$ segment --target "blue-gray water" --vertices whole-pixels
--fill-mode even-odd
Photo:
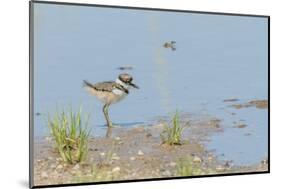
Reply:
[[[82,105],[84,112],[90,112],[93,135],[98,136],[105,132],[105,122],[102,112],[102,104],[82,89],[82,80],[86,79],[93,83],[106,80],[114,80],[122,71],[115,68],[129,64],[134,70],[127,71],[134,76],[134,82],[140,86],[140,90],[133,90],[126,99],[110,108],[110,115],[112,120],[124,127],[131,127],[137,124],[148,123],[156,117],[169,115],[177,110],[189,113],[207,113],[222,120],[225,131],[212,137],[212,141],[206,145],[210,150],[215,149],[217,154],[224,154],[223,158],[232,159],[235,163],[242,164],[255,163],[267,156],[267,149],[268,121],[267,110],[252,108],[238,109],[230,108],[227,103],[222,103],[223,99],[235,97],[244,102],[254,99],[267,99],[267,79],[268,75],[267,58],[267,19],[263,18],[184,13],[178,13],[116,9],[88,7],[35,4],[34,47],[34,104],[35,112],[41,112],[43,116],[35,116],[35,136],[41,136],[46,135],[47,131],[45,114],[54,112],[56,108],[67,107],[71,106],[75,109]],[[177,51],[162,47],[165,41],[176,40]],[[233,128],[233,121],[243,120],[247,127],[242,129]],[[236,115],[228,114],[235,111]],[[245,136],[248,132],[252,135]]]

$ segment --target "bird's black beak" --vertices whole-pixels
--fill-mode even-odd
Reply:
[[[129,85],[137,89],[139,89],[139,87],[133,83],[129,83]]]

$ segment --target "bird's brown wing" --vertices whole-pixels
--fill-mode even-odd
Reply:
[[[115,90],[116,88],[121,90],[128,94],[130,92],[122,86],[123,85],[118,84],[113,81],[100,82],[95,84],[92,84],[86,81],[84,81],[84,85],[87,87],[91,88],[97,91],[99,91],[112,92],[114,88]]]

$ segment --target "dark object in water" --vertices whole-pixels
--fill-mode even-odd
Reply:
[[[38,112],[34,115],[39,116],[42,114]]]
[[[174,52],[176,50],[175,43],[177,42],[174,41],[170,41],[172,42],[165,42],[163,46],[163,47],[167,48],[171,48]]]
[[[235,127],[239,128],[244,128],[248,125],[244,124],[240,124]]]
[[[255,107],[259,109],[267,109],[268,107],[268,101],[266,100],[253,100],[246,103],[242,104],[238,104],[230,105],[233,107],[237,109],[243,108],[254,107]]]
[[[229,99],[224,99],[223,102],[234,102],[239,100],[236,98],[231,98]]]
[[[116,69],[123,70],[132,70],[134,68],[131,66],[121,66]]]

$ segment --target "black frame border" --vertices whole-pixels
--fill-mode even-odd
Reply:
[[[174,9],[153,8],[145,7],[134,7],[130,6],[110,5],[94,4],[82,3],[76,3],[62,2],[50,1],[30,0],[29,3],[29,188],[43,188],[62,187],[73,186],[94,185],[107,184],[136,182],[151,181],[171,180],[180,179],[203,178],[246,175],[250,175],[263,174],[270,173],[270,16],[268,15],[244,14],[236,13],[217,12],[199,11],[190,10]],[[131,9],[132,10],[158,11],[173,12],[189,13],[198,14],[204,14],[217,15],[230,16],[253,17],[267,18],[268,28],[268,49],[267,53],[268,57],[268,171],[246,172],[236,173],[216,174],[208,175],[192,176],[178,177],[156,178],[129,180],[104,181],[100,182],[94,182],[76,183],[66,184],[44,185],[38,185],[34,186],[34,172],[33,168],[34,162],[33,156],[34,128],[34,67],[34,61],[33,57],[34,53],[34,14],[33,3],[73,6],[95,7],[106,8]]]

